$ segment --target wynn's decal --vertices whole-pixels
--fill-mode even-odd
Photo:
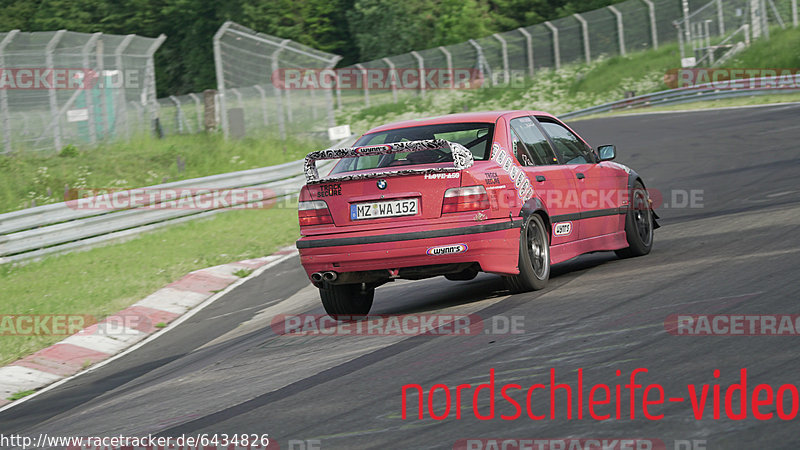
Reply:
[[[517,165],[511,155],[497,143],[494,143],[492,149],[492,160],[496,162],[509,176],[512,180],[519,196],[524,202],[533,197],[533,190],[530,181],[522,168]]]
[[[457,244],[446,245],[431,247],[427,249],[426,254],[432,256],[440,256],[454,254],[463,253],[468,250],[468,245],[461,243]]]
[[[553,224],[553,234],[556,236],[567,236],[571,234],[572,228],[572,222],[561,222]]]
[[[489,185],[495,185],[500,184],[499,176],[494,172],[485,172],[484,175],[486,184]]]
[[[373,155],[379,155],[409,152],[415,152],[448,148],[453,158],[453,167],[447,167],[431,169],[409,169],[374,173],[358,174],[328,178],[324,182],[340,181],[397,175],[451,172],[467,169],[474,164],[474,158],[471,152],[461,144],[441,139],[432,139],[384,144],[378,145],[336,149],[328,149],[309,153],[305,158],[304,165],[304,172],[308,184],[320,182],[320,178],[316,165],[316,161]]]

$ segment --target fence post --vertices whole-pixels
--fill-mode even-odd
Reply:
[[[253,88],[260,94],[261,100],[261,106],[263,118],[264,125],[267,126],[269,125],[268,114],[266,95],[265,91],[262,87],[258,85],[254,85]]]
[[[436,47],[445,57],[447,69],[449,75],[451,80],[451,84],[450,89],[455,89],[455,82],[454,73],[452,65],[452,56],[450,52],[443,46]]]
[[[501,43],[501,50],[503,69],[503,76],[504,84],[508,86],[510,79],[509,62],[507,46],[507,41],[498,33],[496,33],[492,36]]]
[[[328,120],[328,127],[335,127],[334,102],[333,97],[331,89],[326,89],[325,93],[326,101],[326,109]],[[342,57],[338,55],[332,58],[326,68],[333,71],[336,64],[340,61]],[[337,85],[338,88],[338,82]]]
[[[549,21],[545,21],[544,25],[548,27],[551,31],[553,39],[554,61],[556,71],[559,70],[561,66],[560,56],[559,37],[559,32],[557,28]]]
[[[363,65],[359,63],[354,65],[361,71],[362,78],[362,82],[364,95],[365,107],[370,107],[370,103],[369,92],[367,82],[367,72]]]
[[[56,94],[56,90],[51,88],[48,92],[51,119],[53,124],[53,130],[54,144],[56,152],[60,151],[61,147],[61,133],[60,118],[58,114],[58,104]],[[48,43],[45,49],[46,63],[46,68],[52,71],[54,69],[53,54],[58,43],[66,32],[66,30],[58,30]]]
[[[723,11],[723,7],[722,0],[716,0],[717,12],[717,16],[719,32],[719,36],[724,36],[725,32],[725,28]]]
[[[470,39],[468,42],[475,48],[476,52],[476,62],[479,71],[481,75],[482,80],[485,80],[486,76],[486,72],[485,69],[488,69],[490,78],[491,76],[491,69],[488,65],[483,54],[483,50],[481,46],[474,39]]]
[[[283,102],[281,90],[272,83],[273,91],[277,100],[277,110],[279,130],[279,135],[282,140],[286,140],[286,129],[283,108]],[[279,47],[271,54],[271,65],[272,73],[276,73],[278,71],[279,67],[278,57],[285,47],[290,41],[289,39],[284,39],[279,45]],[[221,96],[223,100],[224,102],[224,96]]]
[[[798,1],[796,0],[791,0],[791,7],[792,15],[793,27],[798,27]]]
[[[681,0],[683,19],[684,32],[685,42],[689,42],[692,40],[690,24],[689,20],[690,18],[689,5],[688,0]]]
[[[202,111],[203,111],[199,97],[194,93],[189,93],[188,95],[194,102],[196,107],[196,111],[198,127],[198,133],[203,130]]]
[[[387,57],[381,59],[386,63],[389,68],[390,72],[391,85],[393,101],[394,103],[398,103],[398,99],[397,88],[396,83],[398,74],[396,72],[394,63]]]
[[[531,79],[534,75],[534,51],[532,41],[532,36],[525,28],[521,27],[517,29],[525,38],[526,42],[527,61],[529,76]]]
[[[588,22],[579,14],[577,13],[573,15],[580,24],[582,29],[583,44],[585,60],[588,65],[591,62],[590,45],[588,27]]]
[[[172,101],[176,108],[175,118],[176,126],[178,134],[183,134],[183,117],[182,111],[181,104],[177,97],[172,95],[168,97]]]
[[[650,23],[651,35],[651,41],[654,49],[658,49],[658,38],[656,21],[656,17],[654,3],[650,0],[642,0],[647,5]]]
[[[129,137],[128,117],[127,110],[125,84],[124,63],[123,65],[122,55],[136,35],[130,34],[124,38],[115,51],[115,58],[116,68],[119,74],[121,84],[118,89],[117,95],[114,96],[118,105],[116,109],[124,130],[124,135],[127,140]]]
[[[425,98],[425,73],[424,60],[422,56],[416,51],[412,51],[410,55],[414,56],[418,63],[419,75],[420,82],[419,87],[420,93],[420,97]]]
[[[768,40],[770,39],[770,35],[769,26],[767,6],[766,0],[760,0],[759,7],[761,16],[762,24],[762,32],[765,38]]]
[[[92,48],[96,45],[98,40],[102,34],[98,32],[93,34],[92,36],[82,48],[82,52],[84,75],[83,81],[84,95],[86,99],[87,117],[87,123],[89,139],[91,145],[95,145],[97,141],[95,115],[93,94],[88,83],[87,76],[90,76],[90,64],[89,53]],[[97,73],[96,75],[98,78],[95,82],[100,80],[99,77],[103,74]]]
[[[677,31],[678,42],[681,61],[685,60],[684,37],[684,33],[680,25],[677,21],[673,21],[673,25],[676,27]]]
[[[166,39],[166,35],[161,34],[147,51],[146,76],[146,89],[147,103],[150,116],[149,118],[154,132],[157,132],[155,125],[155,121],[158,116],[158,104],[156,96],[156,85],[154,59],[154,54]]]
[[[225,82],[220,43],[220,40],[230,26],[232,22],[226,21],[215,34],[213,38],[213,50],[217,83],[217,89],[219,97],[220,120],[223,133],[224,139],[228,139],[229,135],[229,129],[225,93]]]
[[[10,113],[8,104],[7,91],[4,89],[0,89],[0,115],[2,115],[2,121],[4,141],[4,153],[10,153],[12,141],[11,138]],[[20,30],[16,29],[9,32],[0,43],[0,68],[5,68],[5,64],[4,53],[5,49],[19,32]]]
[[[623,18],[621,12],[616,8],[612,5],[609,5],[608,8],[616,17],[618,33],[620,54],[623,56],[626,56],[626,52],[624,38],[624,33]]]
[[[98,82],[103,84],[105,83],[104,58],[104,42],[101,36],[96,45],[95,52],[95,64],[98,74]],[[100,126],[99,128],[102,135],[100,138],[105,139],[108,135],[109,127],[107,113],[107,106],[101,87],[101,95],[99,104],[100,122]],[[149,72],[146,72],[145,77],[145,94],[147,99],[147,91],[149,84]]]

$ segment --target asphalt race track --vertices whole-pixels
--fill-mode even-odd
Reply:
[[[487,324],[522,316],[523,334],[451,336],[277,336],[269,326],[273,314],[323,313],[317,297],[295,257],[251,280],[162,337],[124,357],[0,414],[0,430],[7,434],[71,436],[228,433],[267,433],[283,448],[313,448],[452,448],[458,440],[474,438],[648,438],[662,440],[669,450],[696,439],[708,449],[795,448],[800,440],[800,418],[756,420],[751,412],[745,420],[712,419],[710,400],[702,420],[694,419],[686,385],[719,384],[723,390],[739,380],[740,369],[747,368],[749,392],[757,384],[800,384],[800,355],[797,336],[676,336],[665,331],[665,321],[670,314],[800,314],[800,104],[595,119],[570,124],[593,145],[616,143],[619,162],[632,166],[643,176],[648,187],[662,192],[661,218],[651,255],[621,261],[612,252],[587,255],[554,267],[547,290],[509,296],[498,277],[484,274],[469,282],[452,282],[443,278],[391,284],[378,288],[372,314],[477,314]],[[413,395],[408,419],[401,420],[401,385],[416,383],[428,390],[435,384],[486,383],[493,368],[497,384],[548,384],[552,367],[558,382],[572,385],[577,396],[577,370],[583,368],[583,386],[628,384],[631,370],[641,367],[650,371],[636,375],[638,384],[660,384],[668,397],[685,397],[686,401],[653,406],[650,411],[665,416],[653,421],[642,416],[640,388],[635,420],[627,417],[629,397],[624,388],[621,419],[599,421],[589,417],[566,419],[566,393],[557,392],[555,419],[533,420],[524,413],[516,420],[500,420],[500,414],[514,415],[514,408],[497,394],[497,418],[476,420],[468,400],[462,403],[462,419],[455,419],[455,408],[445,420],[417,419]],[[533,398],[534,414],[548,413],[547,395],[537,391]],[[445,411],[443,391],[438,391],[433,406],[438,415]],[[481,397],[480,414],[489,414],[488,397]],[[524,407],[525,395],[517,390],[514,396]],[[774,403],[760,412],[777,412]]]

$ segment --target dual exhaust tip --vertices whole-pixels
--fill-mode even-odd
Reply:
[[[330,282],[335,281],[338,277],[338,273],[331,271],[327,271],[325,272],[316,272],[311,274],[311,279],[315,282],[327,281]]]

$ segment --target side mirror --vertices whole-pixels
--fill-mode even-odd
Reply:
[[[616,155],[616,150],[614,145],[600,145],[597,149],[601,161],[606,161],[613,160]]]

